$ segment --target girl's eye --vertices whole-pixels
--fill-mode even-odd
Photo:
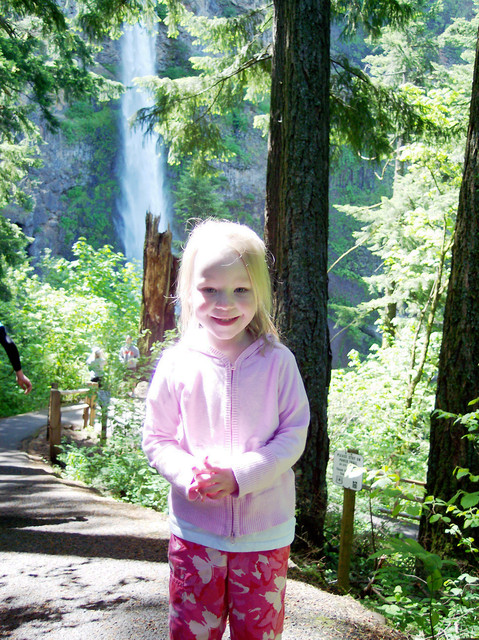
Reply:
[[[243,287],[240,287],[235,290],[236,292],[241,294],[249,292],[248,291],[248,289]]]
[[[209,294],[210,295],[215,293],[217,291],[212,287],[205,287],[201,289],[201,292],[205,294]]]

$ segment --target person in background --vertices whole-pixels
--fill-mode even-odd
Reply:
[[[97,382],[100,388],[105,365],[106,363],[106,358],[102,349],[98,347],[93,347],[90,354],[87,359],[86,362],[90,371],[91,382]]]
[[[86,361],[90,372],[90,377],[91,383],[96,383],[98,387],[98,403],[101,409],[102,441],[106,440],[108,412],[108,407],[110,403],[111,396],[109,391],[105,388],[104,371],[106,363],[106,356],[103,350],[98,347],[93,347]]]
[[[171,534],[169,549],[170,579],[169,640],[220,640],[229,618],[231,637],[237,640],[261,640],[281,637],[284,618],[284,602],[289,552],[295,529],[295,479],[292,467],[304,450],[309,422],[309,404],[293,353],[279,339],[271,318],[271,287],[264,243],[250,228],[231,222],[210,220],[195,227],[185,249],[179,273],[178,294],[181,305],[181,340],[162,354],[148,392],[142,445],[150,464],[170,482],[169,515]]]
[[[124,363],[129,369],[136,369],[138,359],[140,354],[138,349],[133,343],[131,336],[126,336],[125,343],[120,350],[119,355],[120,361]]]
[[[0,343],[5,350],[15,372],[18,385],[24,390],[25,394],[29,394],[32,389],[32,384],[28,377],[23,373],[19,353],[17,348],[14,342],[7,332],[4,326],[0,322]]]

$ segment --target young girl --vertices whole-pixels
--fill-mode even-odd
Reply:
[[[216,640],[222,638],[228,617],[232,640],[280,640],[284,616],[284,601],[289,546],[294,537],[295,487],[292,466],[303,452],[309,421],[309,406],[293,354],[279,341],[271,319],[271,288],[264,243],[246,226],[224,221],[206,221],[194,229],[185,249],[179,273],[178,294],[181,305],[182,340],[163,354],[149,389],[142,447],[151,463],[171,484],[169,503],[171,535],[169,550],[170,574],[170,640]]]

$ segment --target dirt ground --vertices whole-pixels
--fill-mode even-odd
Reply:
[[[48,636],[50,640],[151,640],[167,640],[168,582],[167,550],[168,532],[166,516],[147,508],[117,502],[81,484],[59,478],[48,463],[48,446],[44,427],[35,436],[23,443],[22,452],[0,451],[0,633],[0,637],[15,640],[36,640]],[[284,640],[398,640],[406,638],[387,626],[382,618],[349,596],[331,594],[305,582],[293,563],[290,568],[287,591]],[[77,426],[64,425],[67,437],[88,445],[87,435]]]

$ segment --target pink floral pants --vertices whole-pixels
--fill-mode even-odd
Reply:
[[[231,640],[281,640],[284,617],[284,603],[289,546],[272,551],[231,553],[220,551],[180,539],[172,534],[169,547],[170,579],[170,611],[169,618],[170,640],[221,640],[227,622],[229,616]]]

